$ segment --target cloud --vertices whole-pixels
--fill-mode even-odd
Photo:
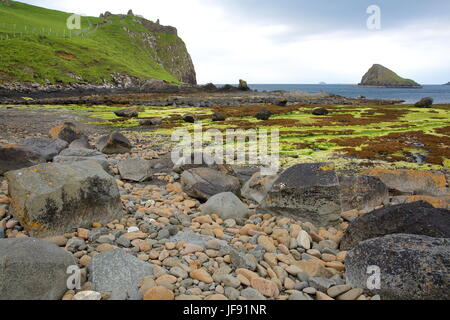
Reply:
[[[240,77],[252,83],[315,83],[322,81],[329,83],[358,83],[362,76],[373,63],[380,63],[404,76],[422,83],[444,83],[450,81],[450,68],[448,57],[450,50],[450,0],[430,0],[426,2],[417,0],[378,1],[368,0],[316,1],[294,0],[275,1],[263,0],[178,0],[150,1],[130,0],[126,2],[107,0],[79,0],[75,2],[67,0],[29,0],[25,2],[54,9],[96,15],[107,10],[116,13],[126,13],[129,8],[151,20],[161,19],[161,23],[176,26],[180,35],[186,43],[196,67],[199,82],[236,83]],[[366,29],[367,7],[376,3],[382,8],[382,31],[373,31]]]

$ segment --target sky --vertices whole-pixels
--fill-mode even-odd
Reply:
[[[101,12],[126,13],[130,8],[135,13],[153,21],[160,18],[161,24],[175,26],[186,44],[194,63],[199,83],[235,83],[242,78],[253,84],[295,83],[304,84],[309,83],[352,84],[359,83],[365,72],[375,63],[381,64],[393,70],[403,77],[412,79],[422,84],[442,84],[450,81],[450,0],[346,0],[335,1],[325,0],[133,0],[23,0],[22,2],[58,10],[97,17]],[[368,12],[368,8],[374,5],[379,8],[379,29],[368,28],[367,21],[376,22],[373,11]]]

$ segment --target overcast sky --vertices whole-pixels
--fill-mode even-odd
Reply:
[[[329,83],[357,83],[372,64],[379,63],[395,71],[401,76],[413,79],[422,84],[441,84],[450,81],[450,0],[342,0],[338,1],[322,0],[129,0],[24,0],[28,3],[58,10],[95,16],[107,10],[113,13],[126,13],[130,8],[136,13],[154,21],[159,18],[162,24],[175,26],[186,44],[194,62],[199,83],[236,83],[240,77],[251,83],[317,83],[323,81]],[[381,10],[381,30],[369,30],[366,23],[370,15],[366,12],[369,5],[378,5]]]

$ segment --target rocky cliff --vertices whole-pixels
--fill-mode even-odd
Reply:
[[[412,80],[403,78],[401,77],[391,70],[383,66],[375,63],[363,77],[361,82],[358,86],[373,87],[398,88],[420,88],[421,85]]]
[[[67,90],[101,89],[126,89],[132,91],[143,91],[149,88],[149,83],[153,84],[159,81],[168,85],[196,85],[196,75],[193,63],[183,40],[178,37],[176,28],[162,25],[133,14],[131,10],[126,14],[115,15],[108,12],[97,17],[80,17],[80,28],[70,29],[67,23],[72,15],[68,13],[46,9],[18,2],[12,2],[9,7],[0,1],[0,48],[0,92],[11,91],[22,92]]]

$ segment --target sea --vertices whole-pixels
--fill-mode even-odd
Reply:
[[[343,84],[249,84],[249,87],[254,90],[263,91],[285,90],[286,91],[300,90],[309,93],[319,93],[323,91],[329,94],[334,94],[346,97],[355,98],[360,96],[364,96],[368,99],[385,99],[389,100],[398,99],[405,100],[405,104],[411,104],[416,102],[425,97],[432,97],[435,104],[450,104],[450,85],[423,85],[423,88],[419,89],[382,88],[360,88],[355,85]]]

